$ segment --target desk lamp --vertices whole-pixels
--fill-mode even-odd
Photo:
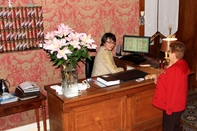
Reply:
[[[169,36],[166,38],[162,39],[162,43],[160,51],[165,52],[165,56],[164,59],[168,62],[169,62],[168,53],[169,48],[170,49],[169,45],[178,39],[173,36],[175,35],[171,35],[172,26],[170,24],[168,30],[169,28]]]
[[[168,50],[170,49],[169,45],[178,39],[176,38],[172,38],[166,37],[168,38],[164,38],[162,41],[162,43],[160,51],[165,52],[165,57],[164,57],[167,61],[168,59]]]

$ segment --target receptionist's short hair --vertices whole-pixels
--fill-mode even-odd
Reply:
[[[116,37],[113,33],[109,32],[107,33],[106,33],[102,36],[101,41],[100,47],[101,46],[105,45],[104,44],[107,40],[108,39],[112,40],[112,41],[116,42]]]

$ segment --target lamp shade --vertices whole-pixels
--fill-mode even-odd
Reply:
[[[162,43],[160,51],[165,52],[167,52],[169,49],[169,45],[178,39],[176,38],[164,38],[162,41]]]

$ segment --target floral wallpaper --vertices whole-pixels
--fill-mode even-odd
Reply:
[[[43,11],[44,27],[44,32],[47,32],[56,29],[56,26],[61,23],[68,25],[72,28],[77,32],[91,34],[99,48],[101,38],[104,33],[109,31],[115,34],[117,38],[117,44],[122,44],[122,36],[125,34],[132,34],[139,35],[139,0],[60,0],[56,1],[52,0],[11,0],[14,7],[19,6],[26,6],[34,4],[34,6],[42,6]],[[22,82],[27,81],[33,81],[41,88],[41,92],[46,93],[44,89],[44,85],[61,82],[60,70],[52,65],[49,58],[44,50],[40,49],[41,50],[34,50],[17,52],[3,53],[0,54],[0,79],[7,79],[10,83],[10,91],[14,91],[16,86]],[[0,118],[0,130],[3,130],[20,126],[31,123],[36,121],[34,111],[33,110],[25,112]],[[85,78],[85,74],[84,63],[80,63],[78,69],[78,78]],[[7,0],[0,0],[0,6],[8,6]],[[97,52],[90,52],[91,56]],[[40,118],[42,116],[40,111]],[[115,54],[115,48],[113,53]]]

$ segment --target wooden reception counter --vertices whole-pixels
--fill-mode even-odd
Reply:
[[[45,86],[45,90],[47,91],[49,113],[50,129],[52,131],[161,131],[162,112],[151,104],[152,99],[155,87],[154,80],[145,80],[141,82],[137,82],[133,80],[132,81],[126,82],[116,85],[109,87],[102,88],[92,82],[89,83],[91,87],[83,92],[82,90],[82,95],[75,97],[71,98],[67,98],[62,95],[58,95],[54,90],[50,88],[50,85]],[[148,67],[144,68],[136,67],[137,68],[151,74],[158,74],[163,70],[159,69],[155,69]],[[120,63],[124,68],[128,63],[126,62]]]
[[[49,112],[50,130],[53,131],[141,131],[139,130],[148,131],[157,131],[161,130],[161,111],[151,105],[151,103],[154,91],[155,85],[152,80],[147,80],[140,82],[133,81],[123,83],[109,87],[102,88],[98,86],[92,82],[89,83],[91,87],[83,92],[82,90],[82,95],[72,98],[67,98],[62,95],[58,95],[54,90],[50,88],[50,85],[45,86],[45,90],[47,91],[48,103]],[[153,74],[153,73],[157,74],[162,71],[159,69],[154,69],[147,67],[149,68],[138,68],[146,72]],[[124,64],[120,63],[125,68],[127,63]]]

